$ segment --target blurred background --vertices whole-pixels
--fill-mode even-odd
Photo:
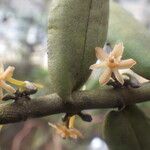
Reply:
[[[12,65],[16,67],[14,77],[21,80],[27,80],[41,83],[46,87],[41,90],[34,96],[40,95],[44,95],[48,93],[47,89],[48,83],[47,60],[47,53],[46,49],[47,45],[47,33],[48,11],[48,7],[52,0],[0,0],[0,59],[4,62],[5,66]],[[61,120],[62,115],[58,115],[37,119],[28,120],[25,122],[18,123],[6,125],[1,129],[0,134],[0,150],[72,150],[76,149],[81,150],[108,150],[107,146],[102,139],[102,133],[101,129],[102,123],[104,116],[108,110],[97,110],[88,112],[94,117],[92,123],[88,123],[82,122],[80,118],[77,119],[76,126],[84,135],[84,139],[79,139],[74,141],[70,140],[63,140],[58,136],[55,133],[48,125],[48,121],[53,123],[62,121]],[[150,0],[114,0],[118,3],[124,7],[128,11],[147,28],[150,30]],[[144,112],[150,117],[149,103],[144,103],[140,105]]]

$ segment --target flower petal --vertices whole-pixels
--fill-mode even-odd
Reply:
[[[75,120],[75,115],[74,115],[70,117],[69,120],[69,128],[74,128]]]
[[[76,130],[78,129],[72,128],[68,128],[64,125],[60,124],[56,124],[56,125],[49,122],[49,124],[48,122],[49,126],[53,127],[56,131],[58,135],[59,134],[62,138],[66,138],[64,139],[71,137],[69,138],[77,139],[79,136],[79,138],[83,138],[82,132],[81,134],[80,131]]]
[[[57,134],[61,136],[63,138],[68,138],[70,136],[69,129],[64,125],[60,124],[56,124],[56,125],[49,122],[48,124],[55,129]]]
[[[36,88],[42,88],[45,87],[41,84],[37,83],[33,83],[34,86],[36,86]]]
[[[25,86],[27,84],[23,81],[17,80],[13,78],[9,77],[11,78],[6,78],[7,81],[15,85],[20,86]]]
[[[112,56],[113,58],[113,55],[115,59],[119,59],[119,61],[122,57],[124,49],[123,43],[120,43],[115,45],[113,50],[110,54],[110,56]]]
[[[64,125],[59,124],[55,125],[57,126],[56,130],[57,134],[59,134],[62,138],[66,138],[69,137],[69,129]]]
[[[97,59],[101,59],[99,60],[104,61],[107,57],[108,59],[108,54],[101,48],[99,47],[97,47],[95,48],[96,54]]]
[[[123,85],[124,84],[124,80],[122,76],[117,69],[114,69],[113,72],[117,80]]]
[[[92,65],[88,68],[92,70],[97,69],[101,67],[105,67],[106,65],[106,63],[105,62],[101,62],[103,63],[95,64]]]
[[[0,79],[3,80],[5,80],[7,78],[12,77],[13,73],[15,69],[15,67],[9,66],[4,72],[1,76],[0,74]]]
[[[120,61],[119,65],[118,63],[118,69],[128,69],[135,65],[136,63],[137,62],[132,59],[129,59],[125,60]]]
[[[72,129],[70,129],[69,132],[69,136],[74,139],[77,139],[79,136],[79,138],[83,138],[83,134],[78,130],[74,128]]]
[[[0,73],[1,75],[4,71],[4,67],[2,62],[0,62]]]
[[[48,121],[48,125],[56,129],[57,129],[57,126],[56,125],[49,122]]]
[[[7,84],[3,81],[0,81],[0,86],[4,89],[10,93],[15,93],[16,91],[14,88]]]
[[[99,82],[104,85],[107,84],[111,77],[111,74],[112,72],[110,68],[106,68],[101,76],[100,75]]]

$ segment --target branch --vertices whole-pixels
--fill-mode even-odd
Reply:
[[[110,108],[114,108],[119,107],[124,105],[129,105],[146,101],[150,100],[150,83],[145,83],[147,84],[142,85],[142,87],[134,89],[133,88],[129,88],[115,89],[108,87],[104,89],[98,89],[91,91],[79,91],[72,93],[72,99],[71,97],[69,102],[65,103],[64,102],[57,94],[52,94],[44,97],[28,100],[29,99],[24,99],[22,98],[15,102],[14,101],[2,102],[1,101],[0,108],[0,124],[4,124],[18,122],[23,121],[29,118],[33,118],[42,117],[54,114],[70,112],[75,113],[79,112],[83,110],[89,109]]]

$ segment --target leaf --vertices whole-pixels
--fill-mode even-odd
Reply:
[[[123,111],[112,111],[107,114],[105,119],[103,131],[104,131],[104,137],[110,148],[110,150],[128,150],[132,149],[141,150],[149,150],[150,148],[150,124],[149,120],[145,115],[137,106],[133,105],[134,106],[130,106],[126,107]]]
[[[149,150],[150,148],[150,125],[149,118],[146,116],[145,115],[136,105],[131,105],[133,106],[128,106],[124,111],[124,113],[129,120],[131,125],[134,130],[136,136],[140,144],[141,149],[144,150]]]
[[[108,42],[110,42],[112,44],[112,48],[116,41],[121,41],[124,43],[125,49],[124,53],[125,53],[124,58],[133,58],[137,63],[138,64],[134,66],[133,71],[148,79],[150,79],[150,54],[149,56],[150,50],[150,32],[140,23],[128,12],[125,10],[120,6],[114,2],[111,2],[110,5],[110,18],[109,23]]]
[[[94,47],[98,46],[102,47],[106,39],[108,19],[109,4],[109,0],[53,0],[50,7],[49,17],[48,36],[48,54],[49,66],[50,88],[50,92],[53,93],[55,92],[64,97],[69,94],[73,91],[81,87],[84,82],[86,81],[90,74],[89,66],[96,61]]]
[[[105,118],[103,130],[104,138],[110,149],[111,150],[140,150],[140,146],[132,128],[132,125],[131,127],[130,123],[123,113],[118,111],[110,111],[106,116]]]

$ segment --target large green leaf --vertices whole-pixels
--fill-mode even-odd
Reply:
[[[145,115],[137,106],[133,105],[132,106],[128,106],[124,111],[125,116],[127,117],[130,122],[131,125],[138,140],[141,148],[141,150],[150,150],[150,122],[148,117],[146,116]]]
[[[150,50],[150,32],[140,23],[128,12],[122,8],[122,7],[117,4],[113,2],[111,2],[110,5],[110,15],[108,35],[108,40],[113,46],[117,41],[121,41],[123,42],[125,47],[125,51],[124,54],[125,58],[132,58],[136,60],[137,62],[137,64],[133,69],[135,72],[149,79],[150,79],[150,54],[149,56]]]
[[[90,74],[89,66],[95,62],[95,53],[94,49],[97,45],[102,47],[106,39],[108,19],[109,4],[109,0],[53,0],[50,7],[49,17],[48,36],[48,56],[49,64],[50,90],[51,93],[57,92],[61,96],[65,96],[71,93],[72,91],[78,89],[86,81]]]
[[[126,118],[122,112],[116,111],[110,111],[107,115],[105,119],[104,126],[103,130],[104,138],[110,149],[111,150],[140,150],[140,146],[136,137],[136,135],[135,135],[131,125],[127,118]]]
[[[104,133],[104,137],[110,149],[111,150],[134,150],[132,149],[141,150],[149,150],[150,148],[150,125],[149,120],[144,114],[141,110],[139,110],[137,106],[128,106],[122,111],[111,111],[107,114],[105,119],[103,131]]]

